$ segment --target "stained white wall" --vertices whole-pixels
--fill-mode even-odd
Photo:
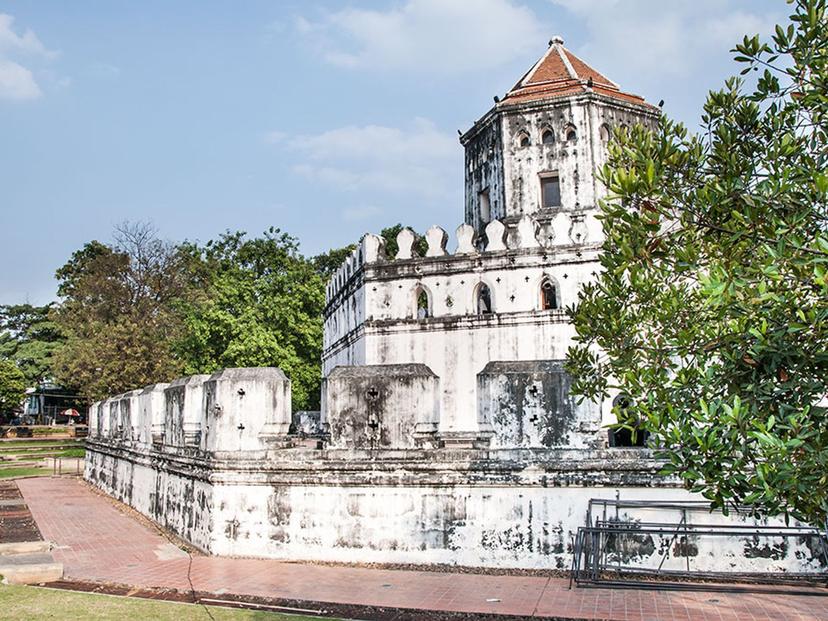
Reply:
[[[438,234],[430,235],[429,257],[394,259],[367,251],[370,241],[363,241],[362,265],[355,265],[347,279],[333,280],[329,288],[324,334],[323,373],[325,377],[338,365],[423,363],[441,379],[440,432],[479,432],[477,405],[477,375],[489,361],[562,360],[575,334],[563,310],[541,310],[541,284],[547,278],[557,286],[561,308],[575,303],[581,285],[592,280],[600,267],[597,259],[602,233],[599,222],[591,215],[581,222],[562,212],[553,219],[554,231],[551,245],[545,248],[538,239],[539,224],[527,215],[510,230],[503,228],[500,249],[478,251],[462,240],[469,232],[458,228],[455,254],[446,254]],[[478,315],[477,296],[481,283],[489,288],[494,313]],[[416,295],[424,289],[430,298],[430,317],[422,319],[417,318]],[[613,422],[609,404],[602,404],[604,423]],[[492,223],[489,230],[497,230],[498,223]]]

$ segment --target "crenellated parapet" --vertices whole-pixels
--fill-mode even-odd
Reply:
[[[90,439],[144,452],[210,454],[231,451],[255,451],[285,446],[291,421],[291,397],[290,380],[278,368],[241,368],[221,370],[211,375],[193,375],[127,392],[92,404],[89,413]]]
[[[509,321],[525,315],[563,316],[563,308],[576,300],[579,286],[592,278],[598,267],[597,258],[603,235],[600,223],[592,212],[560,212],[547,221],[525,215],[515,221],[490,221],[480,239],[472,226],[464,224],[455,229],[454,244],[444,229],[434,225],[425,232],[426,250],[421,257],[417,252],[417,236],[409,229],[403,229],[397,236],[398,251],[389,257],[383,237],[366,234],[357,248],[329,282],[325,319],[324,344],[326,349],[350,347],[358,341],[366,326],[382,322],[431,324],[464,320],[473,324],[490,323],[496,317]],[[343,364],[361,363],[357,356],[339,362]]]
[[[326,287],[326,302],[329,307],[355,292],[364,281],[363,269],[367,266],[381,264],[404,265],[400,262],[409,261],[426,263],[439,257],[444,262],[453,258],[465,260],[472,256],[486,258],[494,253],[539,251],[551,254],[577,248],[594,249],[604,240],[600,222],[596,219],[594,211],[583,210],[575,212],[559,211],[550,217],[540,218],[525,215],[516,220],[493,220],[486,225],[484,234],[481,239],[470,224],[461,224],[455,231],[455,244],[453,252],[448,251],[450,237],[444,229],[435,225],[428,229],[424,236],[428,246],[423,257],[416,250],[417,236],[410,228],[404,228],[397,235],[398,250],[394,256],[387,255],[385,239],[370,233],[365,235],[358,246],[331,277]]]

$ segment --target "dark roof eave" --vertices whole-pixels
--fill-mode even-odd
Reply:
[[[584,92],[577,94],[551,95],[533,100],[510,103],[508,97],[500,101],[475,122],[472,127],[460,136],[460,143],[464,146],[482,130],[484,126],[500,113],[543,107],[552,101],[575,100],[583,101],[596,100],[604,103],[645,113],[657,118],[661,113],[660,109],[644,100],[640,103],[633,102],[608,95],[594,92]]]

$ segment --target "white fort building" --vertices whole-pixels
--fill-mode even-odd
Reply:
[[[540,60],[460,139],[465,150],[465,219],[451,239],[439,226],[426,231],[427,250],[419,257],[414,232],[404,229],[397,238],[398,250],[389,256],[382,238],[368,234],[327,285],[324,324],[322,410],[314,438],[306,438],[306,418],[291,413],[290,381],[278,368],[230,369],[145,387],[93,404],[84,478],[209,553],[289,559],[563,569],[573,561],[575,534],[587,522],[591,499],[664,502],[662,519],[682,524],[743,519],[712,515],[677,480],[658,475],[660,466],[648,448],[627,446],[629,438],[611,433],[612,402],[578,403],[562,365],[574,334],[563,308],[576,302],[579,288],[595,276],[602,239],[597,203],[606,193],[596,174],[607,158],[607,145],[614,127],[657,123],[660,110],[620,87],[569,52],[556,37]],[[825,569],[807,538],[780,543],[751,536],[671,544],[676,536],[641,533],[617,550],[627,563],[672,568],[814,571]],[[612,509],[616,521],[632,526],[655,518],[632,505]]]

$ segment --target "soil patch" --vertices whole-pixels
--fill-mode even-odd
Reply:
[[[14,543],[28,541],[41,541],[43,538],[20,492],[16,482],[12,481],[0,482],[0,500],[5,501],[0,504],[0,543]]]

